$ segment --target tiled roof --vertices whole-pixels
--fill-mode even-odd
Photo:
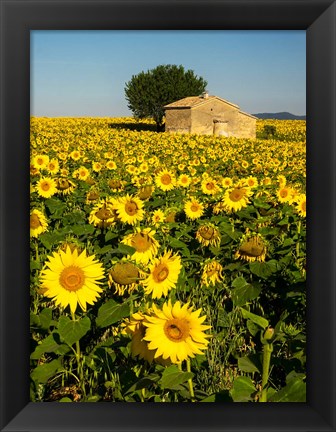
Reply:
[[[187,97],[164,106],[164,108],[192,108],[199,105],[206,103],[212,100],[216,99],[230,105],[234,107],[239,108],[239,106],[232,103],[216,96],[209,96],[205,98],[201,96],[190,96],[192,97]]]

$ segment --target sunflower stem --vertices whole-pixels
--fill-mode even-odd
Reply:
[[[299,240],[301,229],[301,221],[298,221],[297,228],[298,236],[298,240],[296,246],[296,256],[297,260],[299,259],[300,247],[300,238]]]
[[[262,389],[261,396],[259,402],[267,402],[267,389],[266,387],[268,383],[271,354],[273,350],[273,345],[269,343],[266,343],[263,348],[263,355],[262,376]]]
[[[77,368],[77,372],[79,376],[79,380],[80,386],[82,390],[84,396],[86,396],[85,383],[84,375],[84,371],[83,366],[81,362],[81,354],[80,343],[78,339],[76,342],[76,351]],[[76,321],[76,317],[74,312],[71,311],[72,320],[75,321]]]
[[[191,401],[194,402],[195,402],[195,397],[194,393],[193,384],[192,378],[189,378],[188,381],[189,389],[191,397]],[[186,361],[187,365],[187,372],[191,372],[191,365],[189,357]]]

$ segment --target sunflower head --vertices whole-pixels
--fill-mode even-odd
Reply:
[[[148,348],[155,351],[154,358],[161,357],[165,360],[169,359],[173,363],[179,363],[198,354],[202,354],[207,347],[209,335],[204,332],[211,327],[203,324],[206,316],[200,317],[201,310],[192,311],[194,309],[187,304],[182,305],[178,300],[174,305],[169,301],[163,304],[162,310],[153,305],[153,312],[150,316],[145,315],[144,325],[147,329],[144,338],[148,343]]]
[[[202,245],[207,246],[211,245],[212,246],[219,246],[221,238],[220,233],[216,227],[212,224],[208,223],[208,224],[201,225],[198,229],[196,233],[196,238]]]
[[[223,280],[223,276],[222,272],[223,268],[221,264],[216,260],[214,259],[209,259],[211,260],[206,260],[203,266],[201,279],[201,283],[206,286],[215,285]]]
[[[129,294],[135,290],[139,281],[140,277],[140,273],[139,269],[136,265],[131,262],[127,261],[120,261],[113,266],[109,272],[108,279],[108,284],[110,288],[113,286],[115,287],[115,292],[119,295],[123,295],[127,290],[128,294]]]
[[[238,249],[235,254],[235,257],[250,262],[258,261],[262,262],[265,261],[266,255],[266,242],[260,234],[252,233],[247,233],[243,238]]]
[[[42,233],[46,231],[47,231],[48,224],[47,219],[44,214],[40,211],[36,209],[34,209],[30,214],[30,237],[37,237]]]
[[[148,185],[140,187],[139,191],[138,191],[137,195],[141,200],[145,200],[150,198],[151,197],[154,190],[154,187],[151,185]]]

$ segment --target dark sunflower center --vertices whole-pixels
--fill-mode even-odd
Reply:
[[[95,214],[97,218],[104,221],[112,217],[113,216],[109,209],[103,208],[99,210]]]
[[[192,204],[190,208],[191,211],[193,212],[197,212],[199,210],[199,206],[196,204]]]
[[[301,208],[305,213],[306,211],[306,202],[305,201],[301,203]]]
[[[120,180],[110,180],[108,184],[109,184],[109,185],[112,189],[116,189],[121,187],[121,183]]]
[[[241,245],[239,249],[239,253],[242,254],[252,257],[258,257],[262,255],[264,251],[264,245],[257,240],[252,239],[246,242],[245,242]]]
[[[281,190],[280,193],[280,195],[282,198],[286,198],[288,194],[288,191],[286,190]]]
[[[138,233],[133,236],[133,237],[131,242],[133,247],[135,248],[137,252],[144,252],[148,250],[149,250],[153,243],[153,240],[146,234],[142,233]]]
[[[213,227],[203,226],[204,227],[200,227],[198,231],[199,231],[199,233],[204,239],[209,240],[215,237],[215,230]]]
[[[42,190],[47,191],[50,189],[50,185],[49,182],[42,182],[41,186]]]
[[[159,283],[163,281],[167,278],[169,274],[169,270],[166,265],[162,263],[155,267],[155,268],[152,275],[154,280]]]
[[[137,213],[138,209],[138,208],[135,202],[131,201],[133,202],[127,202],[125,206],[125,211],[128,215],[133,216]]]
[[[167,185],[169,185],[171,182],[171,176],[168,174],[164,174],[161,178],[161,180],[162,184]]]
[[[32,214],[30,217],[30,228],[35,229],[36,229],[41,226],[43,225],[40,222],[39,218],[36,214]]]
[[[85,277],[84,273],[82,269],[76,266],[70,266],[65,268],[64,268],[60,275],[59,280],[59,281],[63,288],[69,291],[76,291],[83,287],[85,281]]]
[[[133,283],[137,280],[139,276],[139,272],[137,267],[134,264],[130,263],[118,263],[111,269],[110,274],[110,275],[114,282],[120,285],[129,285]]]
[[[42,158],[38,158],[37,160],[37,164],[39,165],[43,165],[44,164],[44,160]]]
[[[97,199],[99,198],[99,194],[96,192],[90,192],[87,197],[87,199],[91,201],[92,199],[92,201]]]
[[[68,188],[70,187],[68,186],[70,186],[68,181],[64,179],[61,179],[59,180],[57,185],[58,189],[64,190]]]
[[[212,190],[216,187],[215,186],[213,182],[210,182],[206,183],[206,189],[211,190]]]
[[[189,323],[187,320],[181,319],[171,319],[166,322],[164,326],[164,332],[168,339],[174,342],[181,342],[186,339],[189,335],[190,327],[189,328]]]
[[[244,189],[240,189],[236,188],[229,194],[229,197],[231,201],[236,202],[240,201],[245,195],[245,191]]]

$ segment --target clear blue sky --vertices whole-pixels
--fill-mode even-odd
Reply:
[[[306,115],[306,31],[191,31],[187,30],[181,31],[53,31],[31,31],[31,116],[75,116],[111,117],[132,115],[127,106],[124,91],[125,83],[129,81],[133,75],[152,69],[161,64],[183,65],[185,69],[192,69],[196,75],[201,76],[208,82],[207,91],[212,95],[216,95],[239,105],[242,110],[250,113],[287,111],[299,115]]]

